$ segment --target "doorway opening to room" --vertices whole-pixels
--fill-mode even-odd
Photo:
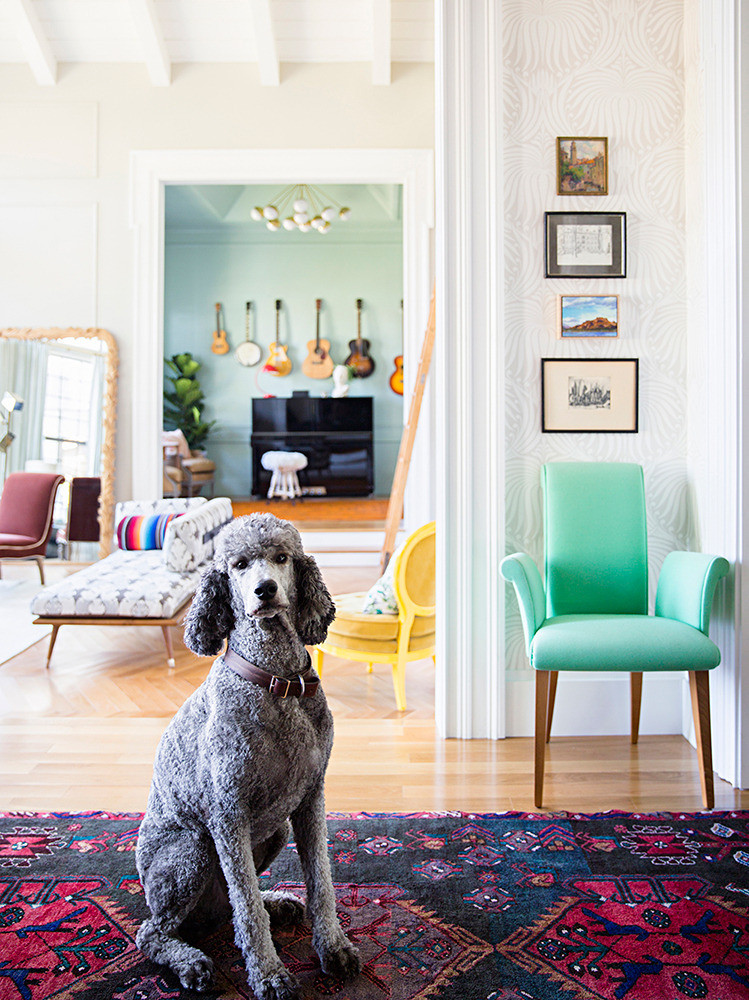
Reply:
[[[239,514],[262,508],[303,523],[317,532],[346,533],[353,549],[377,551],[393,480],[403,424],[403,193],[401,184],[241,185],[167,185],[165,193],[164,292],[165,424],[170,430],[182,424],[214,465],[212,486],[216,495],[229,496]],[[200,362],[188,388],[181,366]],[[198,425],[191,396],[200,389]],[[296,468],[287,468],[292,454]]]

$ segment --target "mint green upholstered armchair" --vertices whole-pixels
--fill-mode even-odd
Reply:
[[[730,570],[726,559],[692,552],[672,552],[664,561],[658,582],[654,616],[648,615],[647,537],[643,474],[640,466],[631,463],[550,463],[543,467],[545,555],[545,585],[534,562],[522,552],[507,556],[501,563],[501,574],[514,585],[520,607],[529,660],[536,673],[535,754],[535,805],[542,805],[545,746],[549,739],[559,670],[626,671],[631,675],[631,743],[637,743],[643,674],[658,671],[688,671],[698,751],[703,802],[706,809],[714,806],[709,699],[709,670],[720,664],[720,650],[708,637],[710,611],[716,584]]]

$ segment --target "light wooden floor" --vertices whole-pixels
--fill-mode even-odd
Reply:
[[[211,662],[186,651],[175,633],[176,670],[167,671],[160,629],[61,628],[50,672],[44,671],[46,640],[0,666],[0,810],[142,810],[145,805],[156,743],[176,708],[203,678]],[[336,741],[327,781],[327,804],[330,811],[455,809],[469,811],[532,810],[532,742],[526,738],[501,741],[441,741],[433,725],[434,671],[430,660],[410,665],[407,680],[408,712],[397,713],[388,669],[380,667],[368,676],[365,666],[326,658],[324,686],[336,723]],[[548,751],[545,807],[575,811],[622,810],[694,810],[701,808],[695,752],[681,737],[645,737],[633,748],[626,737],[553,739]],[[326,580],[333,593],[368,588],[377,573],[370,569],[325,569]],[[716,783],[716,808],[749,808],[749,793],[738,793],[719,779]],[[3,575],[32,578],[36,567],[6,564]],[[51,566],[50,579],[64,570]]]

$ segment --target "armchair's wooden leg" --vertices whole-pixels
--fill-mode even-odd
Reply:
[[[546,723],[546,731],[545,740],[547,744],[550,740],[551,729],[555,702],[558,679],[558,671],[549,671],[549,681],[548,704]]]
[[[406,706],[405,684],[406,666],[407,662],[405,658],[399,657],[392,667],[395,698],[398,711],[406,711]]]
[[[541,808],[542,804],[545,757],[546,733],[548,698],[550,682],[549,672],[540,670],[536,672],[535,740],[534,747],[535,751],[534,774],[534,800],[536,808]]]
[[[312,666],[313,668],[320,678],[322,678],[323,668],[323,660],[324,656],[323,652],[319,647],[315,646],[311,650]]]
[[[631,744],[634,745],[638,744],[642,693],[643,675],[641,672],[632,672],[630,676],[631,680]]]
[[[50,663],[52,654],[60,627],[60,625],[53,625],[48,650],[46,664],[46,669],[50,669]]]
[[[699,766],[703,805],[707,809],[714,809],[714,784],[712,760],[709,685],[709,671],[689,671],[690,688]]]
[[[34,557],[37,564],[40,576],[42,587],[45,583],[44,572],[44,556],[39,555]]]
[[[175,669],[175,662],[173,650],[172,639],[170,628],[167,624],[161,626],[167,652],[167,664],[170,669]]]

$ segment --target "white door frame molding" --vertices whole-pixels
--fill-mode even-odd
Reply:
[[[132,417],[132,497],[151,498],[162,495],[160,434],[163,409],[164,192],[168,184],[255,184],[307,182],[320,184],[355,183],[403,184],[404,372],[406,404],[413,385],[430,303],[430,233],[434,225],[434,158],[431,150],[396,149],[266,150],[175,150],[131,152],[130,168],[130,224],[134,232],[133,384],[139,387]],[[431,407],[425,400],[406,493],[404,521],[407,529],[432,519],[434,503],[430,488],[434,449]]]
[[[504,463],[503,306],[502,79],[501,6],[490,0],[438,0],[436,7],[436,126],[437,194],[436,260],[437,290],[436,391],[439,402],[437,439],[438,553],[438,630],[437,663],[447,665],[437,674],[436,719],[442,736],[465,738],[502,738],[505,734],[504,585],[497,570],[504,551]]]

